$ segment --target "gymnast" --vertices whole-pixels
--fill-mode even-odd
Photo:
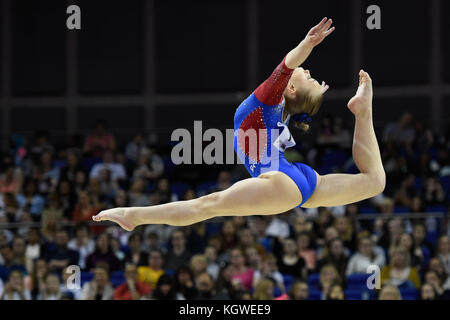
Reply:
[[[237,182],[227,189],[190,200],[145,207],[125,207],[105,210],[92,217],[94,221],[113,221],[129,232],[141,224],[166,224],[176,226],[185,226],[220,216],[275,215],[297,207],[309,208],[344,205],[370,198],[382,192],[385,187],[385,174],[372,121],[372,80],[367,72],[359,70],[359,85],[355,94],[346,105],[355,117],[355,124],[352,151],[353,159],[360,172],[356,174],[334,174],[320,175],[310,167],[302,163],[289,163],[284,156],[285,149],[296,144],[288,128],[288,122],[292,121],[295,127],[307,131],[312,118],[319,110],[323,96],[328,87],[324,82],[320,83],[313,78],[309,71],[300,67],[315,47],[334,31],[331,19],[324,18],[319,24],[312,28],[298,45],[287,54],[270,76],[249,96],[237,108],[234,119],[235,138],[233,147],[252,177]],[[248,132],[257,132],[257,139],[252,141]],[[280,134],[274,137],[270,132],[277,129]]]

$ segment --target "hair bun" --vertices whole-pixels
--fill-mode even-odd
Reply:
[[[295,122],[295,127],[296,127],[301,130],[305,132],[309,130],[309,124],[305,122]]]

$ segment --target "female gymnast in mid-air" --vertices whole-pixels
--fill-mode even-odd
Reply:
[[[284,156],[284,150],[295,144],[287,126],[289,120],[294,121],[294,126],[307,131],[312,116],[317,113],[322,101],[323,94],[329,88],[324,82],[320,83],[311,77],[310,72],[300,67],[314,48],[333,32],[332,20],[324,18],[320,23],[311,29],[301,43],[289,52],[267,80],[263,83],[237,108],[234,119],[235,136],[234,145],[235,151],[246,167],[252,177],[238,182],[225,190],[209,194],[196,199],[146,207],[133,207],[115,208],[102,211],[93,217],[94,221],[113,221],[129,232],[141,224],[165,224],[177,226],[189,225],[219,216],[273,215],[285,212],[296,207],[311,208],[323,206],[338,206],[360,201],[374,196],[382,192],[385,186],[385,174],[372,121],[372,82],[369,74],[362,70],[359,73],[359,85],[355,95],[348,103],[348,107],[355,117],[354,137],[352,150],[354,162],[361,173],[355,174],[334,174],[320,175],[310,167],[302,163],[289,163]],[[270,135],[274,128],[282,132],[277,136]],[[256,132],[257,139],[250,139],[248,132]]]

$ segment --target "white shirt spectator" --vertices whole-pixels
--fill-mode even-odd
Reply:
[[[86,260],[89,255],[95,250],[95,241],[91,239],[85,244],[80,246],[77,242],[77,240],[75,239],[71,239],[68,244],[68,248],[78,252],[79,254],[79,259],[78,264],[81,269],[87,268],[86,267]]]
[[[99,178],[100,174],[103,169],[108,169],[111,173],[111,179],[115,181],[116,181],[120,179],[126,179],[127,177],[125,169],[123,165],[119,163],[99,163],[95,165],[94,165],[90,172],[90,178]]]
[[[284,221],[280,219],[275,217],[275,219],[274,217],[266,230],[266,235],[269,236],[280,237],[285,238],[289,236],[289,224]]]
[[[386,262],[384,254],[379,252],[378,250],[374,250],[375,254],[373,261],[369,257],[365,256],[358,252],[352,255],[348,263],[346,274],[347,276],[352,274],[361,273],[367,273],[368,266],[373,265],[377,265],[380,269],[384,266]]]

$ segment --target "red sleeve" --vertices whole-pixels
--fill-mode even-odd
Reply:
[[[256,89],[254,93],[257,99],[261,102],[267,105],[273,106],[281,102],[283,93],[294,70],[289,68],[285,64],[285,57],[282,61],[273,72],[270,77],[266,80]]]

